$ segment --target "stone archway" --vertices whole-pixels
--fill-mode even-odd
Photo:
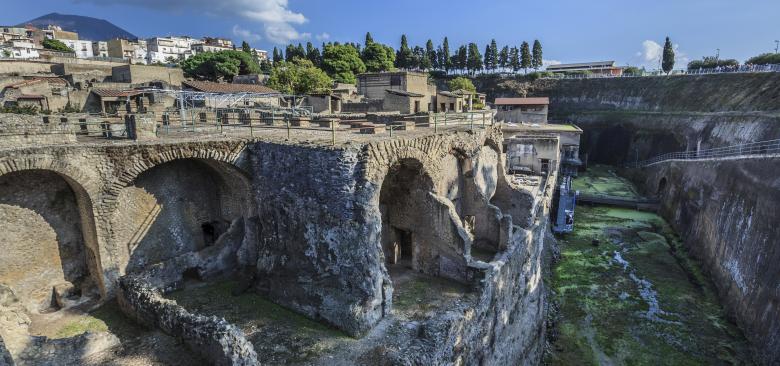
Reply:
[[[139,173],[133,181],[119,191],[117,195],[117,206],[112,219],[115,235],[114,240],[121,248],[120,269],[127,273],[138,273],[155,264],[167,261],[189,253],[198,252],[216,244],[230,229],[244,231],[244,219],[250,217],[254,209],[251,203],[250,183],[248,177],[232,164],[215,160],[194,158],[173,159]]]
[[[0,214],[4,229],[0,233],[0,250],[4,251],[0,259],[0,282],[8,285],[29,311],[33,312],[69,306],[85,299],[99,297],[105,293],[99,249],[91,199],[83,186],[70,177],[51,170],[28,169],[11,172],[0,176]]]

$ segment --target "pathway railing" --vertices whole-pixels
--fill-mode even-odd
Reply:
[[[748,143],[695,151],[677,152],[664,154],[647,160],[634,162],[625,165],[630,168],[638,168],[645,167],[666,161],[675,160],[700,160],[720,158],[759,155],[780,154],[780,139],[771,140]]]
[[[692,70],[673,70],[668,76],[703,75],[716,74],[745,73],[757,73],[780,72],[780,64],[770,64],[766,65],[749,65],[731,66],[711,68],[703,68]],[[578,74],[543,76],[540,78],[547,79],[575,79],[630,78],[642,77],[667,76],[663,71],[657,70],[643,72],[640,74],[624,74],[618,75],[594,73],[590,74]]]

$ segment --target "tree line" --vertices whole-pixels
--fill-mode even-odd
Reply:
[[[447,37],[436,47],[430,38],[424,46],[410,46],[406,35],[401,36],[400,46],[397,50],[390,46],[376,42],[370,33],[366,34],[364,43],[323,43],[321,49],[308,42],[305,47],[302,43],[288,45],[284,50],[275,47],[271,58],[274,64],[284,61],[290,62],[296,59],[307,59],[316,66],[322,68],[335,79],[345,82],[353,82],[348,73],[340,75],[347,67],[353,72],[375,72],[398,70],[439,71],[448,74],[452,73],[474,75],[480,73],[516,73],[522,70],[532,69],[537,70],[543,66],[543,52],[541,42],[535,39],[532,46],[527,42],[522,42],[519,47],[506,45],[500,48],[495,39],[485,46],[484,53],[480,52],[480,47],[475,43],[469,43],[452,49]]]
[[[523,70],[542,68],[542,45],[537,39],[531,44],[523,41],[519,47],[506,45],[500,49],[495,39],[485,46],[483,55],[477,43],[469,43],[452,49],[446,36],[440,45],[434,46],[433,40],[428,40],[424,46],[410,46],[406,35],[402,35],[399,49],[375,41],[367,32],[364,44],[331,42],[316,47],[311,42],[287,45],[284,49],[274,48],[269,60],[264,60],[258,63],[256,55],[247,42],[242,42],[241,49],[198,54],[180,64],[187,75],[195,78],[216,81],[231,81],[234,76],[262,72],[270,75],[268,86],[283,92],[300,94],[330,91],[333,82],[353,84],[357,82],[357,75],[366,72],[378,72],[400,70],[434,71],[444,75],[454,74],[467,75],[498,73],[516,73]]]

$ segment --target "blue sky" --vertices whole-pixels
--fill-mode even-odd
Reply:
[[[376,40],[397,47],[401,34],[406,32],[412,44],[423,45],[429,37],[437,44],[447,35],[452,46],[467,42],[478,42],[481,49],[494,37],[500,45],[517,45],[524,40],[538,39],[543,43],[545,59],[551,62],[576,62],[614,59],[620,64],[655,66],[659,45],[668,34],[678,47],[678,60],[684,61],[714,54],[719,47],[721,57],[743,60],[759,53],[774,51],[774,40],[780,39],[780,0],[661,0],[637,2],[610,0],[575,1],[571,0],[528,1],[522,0],[467,1],[463,0],[398,0],[388,1],[366,0],[29,0],[2,0],[1,24],[15,24],[51,12],[92,16],[106,19],[139,36],[186,34],[197,36],[224,36],[239,41],[244,38],[258,48],[270,49],[277,43],[314,41],[318,45],[321,41],[362,42],[366,31],[370,31]]]

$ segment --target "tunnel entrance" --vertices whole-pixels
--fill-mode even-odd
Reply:
[[[190,252],[196,252],[215,245],[226,234],[235,220],[249,216],[250,205],[248,179],[233,166],[223,162],[201,159],[179,159],[156,166],[140,174],[131,185],[123,189],[119,196],[120,207],[114,220],[118,237],[127,245],[126,273],[137,273],[152,265],[166,261]]]
[[[0,176],[0,217],[2,221],[2,231],[0,237],[0,284],[9,286],[16,296],[24,302],[28,310],[35,312],[48,312],[73,304],[82,299],[82,295],[99,297],[98,285],[92,275],[96,270],[98,259],[90,247],[96,248],[92,218],[89,198],[80,186],[55,172],[43,170],[26,170]]]

